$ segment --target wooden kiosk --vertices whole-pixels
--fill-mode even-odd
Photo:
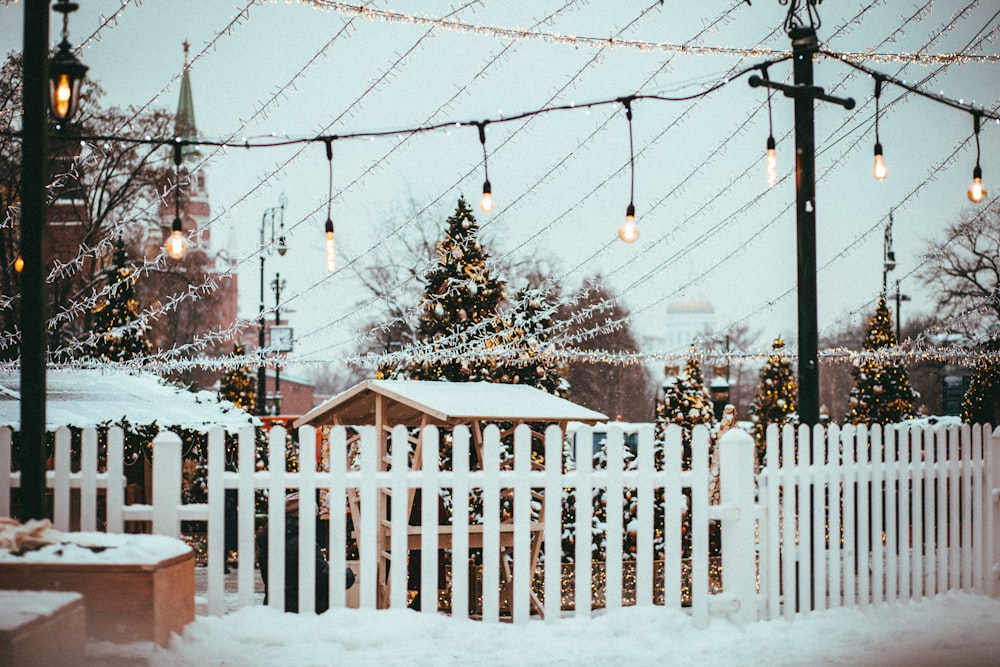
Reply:
[[[421,460],[423,428],[431,425],[448,428],[463,424],[469,427],[477,460],[482,461],[483,429],[488,423],[504,424],[505,436],[518,425],[527,424],[532,430],[532,438],[544,439],[544,428],[556,423],[564,433],[569,420],[589,424],[608,420],[605,415],[528,386],[496,383],[456,383],[431,381],[367,380],[330,399],[297,420],[293,426],[375,426],[377,434],[379,471],[386,470],[388,463],[387,440],[394,426],[401,425],[417,430],[410,438],[414,449],[413,466],[418,468]],[[388,498],[385,494],[379,501],[378,570],[378,602],[381,607],[388,606],[388,572],[391,556],[388,550],[390,525],[385,519]],[[531,567],[534,571],[542,541],[542,525],[540,520],[532,525]],[[408,530],[408,550],[420,549],[421,525],[409,525]],[[360,509],[356,493],[348,493],[356,534]],[[469,534],[469,547],[482,547],[482,532],[472,525]],[[439,548],[450,548],[450,531],[443,525],[439,531]],[[501,533],[501,549],[511,548],[512,531]],[[355,437],[348,441],[349,458],[360,444],[360,439]],[[502,571],[501,580],[510,581],[510,572]],[[532,606],[541,614],[541,607],[535,599]],[[408,505],[412,507],[414,494],[411,490]]]

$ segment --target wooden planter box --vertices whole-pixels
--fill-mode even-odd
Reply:
[[[152,563],[130,564],[116,563],[0,562],[0,589],[22,590],[74,591],[83,594],[86,608],[86,631],[89,638],[114,642],[152,641],[165,646],[173,632],[179,632],[195,618],[194,579],[194,553],[188,552]]]
[[[76,593],[44,591],[0,591],[0,664],[4,667],[23,667],[49,665],[58,665],[62,667],[78,667],[83,666],[86,646],[85,625],[85,605],[82,596]]]

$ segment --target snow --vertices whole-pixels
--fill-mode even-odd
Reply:
[[[1000,663],[1000,600],[963,593],[951,593],[916,602],[886,604],[866,610],[838,609],[804,614],[792,620],[760,621],[741,627],[717,618],[703,628],[696,627],[688,614],[658,608],[627,608],[598,615],[590,619],[568,618],[553,622],[532,621],[526,625],[490,624],[407,610],[331,610],[320,616],[285,614],[266,607],[249,607],[222,617],[201,616],[166,645],[90,643],[87,664],[124,664],[128,660],[156,667],[191,665],[450,665],[574,665],[624,664],[769,665],[983,665]]]
[[[257,419],[227,401],[220,401],[215,393],[204,391],[195,393],[169,384],[152,374],[136,372],[69,369],[49,369],[46,374],[47,403],[46,408],[47,427],[52,430],[61,425],[85,427],[125,420],[137,425],[156,424],[165,427],[177,425],[186,428],[203,429],[210,425],[218,425],[230,430],[257,423]],[[20,371],[2,370],[0,374],[0,424],[20,428]]]
[[[61,533],[64,539],[37,549],[29,549],[18,555],[7,549],[0,549],[0,563],[39,563],[72,565],[83,564],[126,564],[151,565],[190,552],[191,548],[184,542],[178,539],[160,535],[128,534],[113,534],[96,532]]]
[[[0,594],[0,631],[10,631],[34,620],[52,616],[54,612],[64,606],[82,598],[81,594],[73,592],[41,591],[14,591],[2,590]]]

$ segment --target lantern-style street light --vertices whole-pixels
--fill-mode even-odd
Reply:
[[[65,0],[60,0],[53,5],[53,10],[63,14],[62,40],[55,55],[51,58],[48,65],[49,93],[49,104],[51,113],[61,130],[72,118],[78,109],[81,85],[88,69],[73,55],[68,38],[68,15],[78,9],[78,4]]]
[[[280,256],[284,256],[288,248],[285,240],[283,214],[288,201],[283,193],[279,199],[279,206],[267,208],[262,215],[260,235],[260,293],[258,327],[258,349],[262,351],[265,346],[264,316],[265,310],[265,258],[276,250]],[[266,398],[266,368],[262,358],[258,371],[258,390],[257,411],[259,415],[267,415]],[[270,234],[268,238],[268,222]]]

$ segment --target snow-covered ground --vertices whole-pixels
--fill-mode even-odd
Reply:
[[[498,665],[650,665],[654,664],[717,665],[904,665],[911,667],[938,665],[1000,665],[1000,600],[954,593],[918,602],[884,605],[869,610],[841,609],[806,614],[791,621],[756,622],[740,628],[724,620],[714,620],[705,628],[696,628],[688,615],[656,608],[628,608],[587,619],[564,619],[551,623],[535,621],[523,626],[493,625],[407,610],[389,611],[333,610],[319,616],[281,613],[265,607],[251,607],[220,617],[200,616],[164,648],[146,644],[89,644],[87,665],[209,666],[360,665]]]

